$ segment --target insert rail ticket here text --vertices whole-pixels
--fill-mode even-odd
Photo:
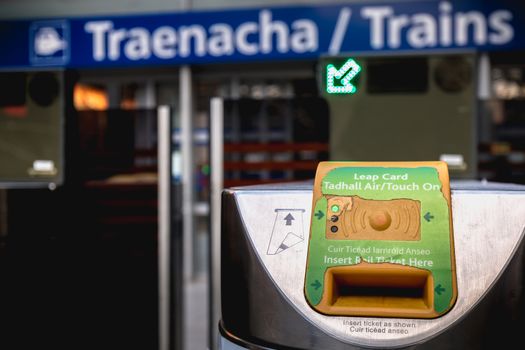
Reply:
[[[323,260],[325,264],[358,264],[363,260],[369,263],[392,263],[417,267],[421,268],[434,266],[434,260],[414,256],[431,256],[431,249],[410,248],[398,247],[387,248],[371,247],[372,246],[364,247],[342,246],[329,245],[328,248],[328,253],[336,253],[335,256],[324,256]],[[359,255],[353,256],[337,256],[340,253],[353,253]],[[409,257],[403,257],[404,254],[413,255]]]

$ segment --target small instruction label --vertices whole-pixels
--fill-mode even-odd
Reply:
[[[394,321],[386,320],[378,320],[360,319],[356,320],[350,319],[348,320],[343,320],[343,325],[347,326],[350,333],[385,334],[392,334],[409,335],[411,331],[416,329],[416,324],[414,321],[404,320],[398,320]]]

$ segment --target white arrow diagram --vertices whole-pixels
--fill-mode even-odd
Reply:
[[[275,255],[303,241],[304,240],[303,223],[303,217],[304,209],[275,209],[276,216],[270,240],[268,245],[267,254],[270,255]]]

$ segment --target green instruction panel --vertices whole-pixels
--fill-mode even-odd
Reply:
[[[358,315],[364,314],[377,315],[374,311],[388,309],[391,304],[396,310],[405,307],[411,310],[407,315],[422,313],[424,317],[436,317],[448,311],[455,301],[456,294],[453,240],[450,205],[450,190],[446,165],[436,162],[401,163],[410,165],[403,167],[390,163],[386,166],[371,166],[371,163],[343,163],[324,162],[320,164],[315,182],[308,256],[305,283],[305,296],[310,305],[321,312],[330,314],[330,310],[343,310],[339,306],[354,310],[359,310]],[[395,316],[397,311],[391,310],[384,315]],[[399,317],[408,317],[402,311]],[[337,311],[338,316],[346,313]]]

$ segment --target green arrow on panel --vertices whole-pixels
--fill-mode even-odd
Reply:
[[[328,93],[333,94],[351,94],[356,93],[357,89],[351,82],[361,70],[361,66],[358,65],[353,59],[349,58],[338,70],[333,64],[328,64],[326,68],[326,77],[327,85],[326,89]]]
[[[315,288],[315,290],[317,290],[323,285],[318,281],[320,280],[315,280],[314,283],[311,283],[311,286]]]

